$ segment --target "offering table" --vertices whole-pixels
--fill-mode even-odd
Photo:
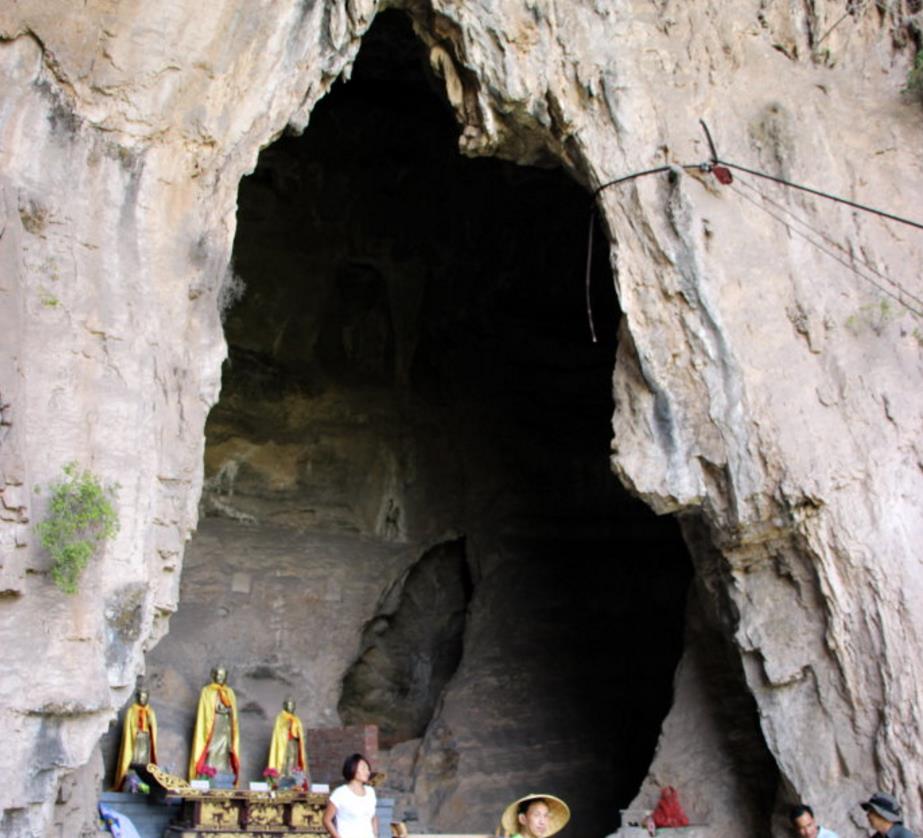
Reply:
[[[292,790],[260,791],[229,789],[196,789],[181,778],[166,773],[153,764],[147,768],[164,790],[168,799],[179,799],[183,805],[179,820],[166,829],[165,838],[229,838],[233,836],[249,836],[253,838],[276,838],[287,835],[325,835],[322,819],[329,795]]]

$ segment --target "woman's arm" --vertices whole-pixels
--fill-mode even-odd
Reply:
[[[330,838],[340,838],[334,823],[336,815],[336,806],[332,801],[328,800],[323,818],[323,825],[327,832]]]
[[[377,837],[379,834],[379,820],[377,815],[374,815],[371,820],[372,824],[373,835]]]

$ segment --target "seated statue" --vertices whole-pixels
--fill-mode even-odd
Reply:
[[[275,721],[268,759],[268,768],[275,770],[278,776],[278,781],[283,787],[289,785],[302,785],[307,788],[309,781],[308,764],[306,756],[305,739],[302,722],[295,713],[295,701],[291,698],[286,698]]]
[[[123,723],[123,730],[113,789],[121,792],[127,774],[136,767],[145,767],[150,763],[157,763],[156,749],[157,731],[156,715],[149,705],[149,692],[141,687],[136,693],[135,700],[126,712]]]
[[[227,683],[227,670],[220,666],[212,670],[210,683],[204,686],[200,693],[189,763],[189,779],[193,780],[208,776],[233,775],[233,785],[237,788],[240,772],[240,758],[238,714],[235,692]]]

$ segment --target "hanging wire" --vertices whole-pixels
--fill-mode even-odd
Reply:
[[[589,328],[591,339],[593,344],[598,343],[592,314],[591,293],[591,268],[595,220],[595,209],[590,212],[585,281],[585,288],[586,304]]]
[[[604,183],[593,191],[590,218],[585,280],[586,307],[590,333],[593,343],[597,342],[591,304],[591,263],[597,197],[603,190],[646,176],[676,169],[693,170],[713,174],[722,185],[728,186],[739,196],[784,225],[790,232],[802,238],[917,316],[923,318],[923,300],[875,267],[870,262],[858,259],[839,243],[815,228],[744,180],[739,180],[741,185],[753,191],[780,211],[847,256],[848,261],[822,245],[778,215],[733,186],[730,169],[755,176],[893,221],[923,230],[923,223],[782,178],[725,160],[719,156],[708,125],[700,119],[700,124],[706,136],[711,156],[710,161],[697,164],[664,165],[631,173]],[[855,268],[856,262],[895,288],[897,294]],[[913,300],[916,306],[907,303],[905,298]]]
[[[923,298],[916,295],[902,286],[895,280],[881,271],[868,260],[858,257],[841,243],[835,240],[825,233],[812,226],[806,221],[798,216],[791,210],[780,203],[774,200],[765,193],[743,179],[737,179],[739,184],[755,193],[765,202],[771,205],[782,214],[788,216],[793,223],[799,224],[834,248],[838,250],[853,263],[857,262],[865,268],[889,284],[906,297],[912,300],[923,309]]]
[[[821,197],[836,202],[904,224],[923,230],[923,223],[892,214],[885,211],[855,202],[826,192],[802,185],[765,173],[742,166],[719,158],[716,162],[729,168],[737,170]]]
[[[593,193],[592,197],[594,201],[601,192],[609,187],[623,183],[637,178],[670,170],[671,166],[666,165],[661,166],[637,172],[614,179],[599,186]]]
[[[712,156],[712,165],[720,165],[762,178],[836,202],[904,224],[923,230],[923,223],[896,215],[885,211],[852,201],[824,191],[816,189],[734,163],[720,158],[706,123],[700,119],[700,123],[706,135]]]
[[[791,233],[798,236],[839,263],[861,279],[873,286],[878,290],[918,317],[923,318],[923,304],[918,309],[905,301],[903,297],[856,269],[855,265],[843,258],[832,250],[825,247],[805,233],[793,227],[781,216],[771,211],[732,184],[728,187],[744,200],[756,207],[785,226]],[[916,299],[913,295],[891,280],[888,280],[899,289],[900,293]]]
[[[677,168],[688,170],[710,171],[712,167],[707,163],[700,164],[664,165],[632,173],[612,180],[601,185],[593,192],[590,216],[585,277],[585,289],[587,316],[590,334],[593,343],[597,343],[597,338],[592,311],[591,296],[591,273],[592,251],[594,236],[594,228],[596,213],[596,200],[600,193],[607,188],[634,180],[648,175],[661,173]]]
[[[728,180],[727,185],[743,198],[783,224],[793,233],[801,237],[886,295],[890,297],[916,316],[923,317],[923,300],[867,263],[863,263],[870,270],[898,290],[898,295],[856,269],[851,254],[837,242],[833,244],[850,257],[850,261],[846,261],[820,245],[804,233],[791,227],[784,219],[767,210],[765,206],[754,201],[737,189]],[[706,123],[699,119],[711,151],[713,169],[722,166],[750,174],[768,180],[873,214],[923,230],[923,224],[885,211],[845,199],[838,196],[724,160],[720,158],[710,132]],[[830,243],[834,242],[823,234],[813,230],[806,222],[800,222]],[[747,186],[765,198],[761,192],[744,181],[740,181],[742,185]],[[905,297],[917,303],[918,308],[906,302]]]

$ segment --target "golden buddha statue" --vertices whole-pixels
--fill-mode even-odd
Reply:
[[[156,715],[149,705],[149,692],[141,687],[136,693],[135,700],[125,713],[121,743],[113,788],[117,791],[121,790],[129,770],[136,766],[146,767],[150,763],[157,763],[156,749],[157,729]]]
[[[273,731],[268,760],[268,768],[275,770],[279,781],[297,779],[306,789],[309,781],[309,772],[305,746],[305,736],[302,722],[295,712],[295,701],[290,697],[283,700],[282,709],[276,717]]]
[[[238,785],[240,772],[238,712],[235,693],[227,683],[227,671],[225,667],[219,666],[211,671],[211,682],[203,687],[200,693],[189,763],[189,779],[193,780],[211,774],[234,774],[234,787]]]

